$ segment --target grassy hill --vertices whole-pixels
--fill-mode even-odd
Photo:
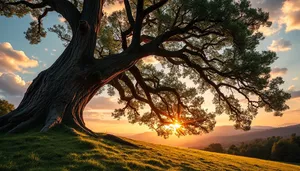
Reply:
[[[61,171],[74,170],[86,171],[93,170],[114,170],[118,171],[137,170],[168,170],[173,171],[180,170],[184,171],[203,170],[207,171],[226,170],[230,170],[234,171],[241,170],[278,170],[291,171],[300,170],[300,166],[256,159],[208,152],[197,150],[182,148],[178,148],[153,144],[137,141],[127,139],[123,139],[109,135],[101,134],[99,138],[92,138],[80,133],[64,130],[56,130],[45,134],[37,133],[30,133],[19,135],[10,135],[6,136],[0,135],[0,171],[13,170],[30,170],[34,171],[47,170],[63,170]]]

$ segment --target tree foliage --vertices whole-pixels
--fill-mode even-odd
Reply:
[[[274,143],[272,147],[271,158],[274,160],[288,162],[295,162],[299,163],[300,161],[300,149],[299,142],[300,136],[296,137],[296,135],[294,134],[288,139],[282,139],[275,143]],[[294,140],[298,139],[298,143]]]
[[[263,34],[257,31],[262,26],[268,26],[272,24],[268,20],[268,14],[259,9],[252,8],[250,2],[246,0],[237,1],[233,0],[159,0],[135,0],[113,1],[106,1],[106,6],[113,3],[124,3],[124,8],[102,17],[94,52],[94,58],[107,60],[118,55],[126,55],[134,59],[133,64],[124,72],[118,74],[108,83],[108,91],[112,96],[116,90],[124,107],[117,110],[111,115],[115,118],[127,117],[130,123],[144,124],[157,131],[159,135],[166,137],[174,132],[178,135],[197,134],[210,132],[216,124],[215,117],[222,114],[227,114],[237,129],[249,130],[252,121],[257,114],[259,108],[264,108],[268,112],[274,112],[275,116],[281,116],[283,111],[289,108],[284,102],[291,97],[279,87],[284,81],[279,77],[271,79],[270,74],[270,65],[278,58],[274,52],[268,51],[258,52],[257,47],[260,41],[264,39]],[[66,24],[54,26],[47,31],[55,32],[67,46],[76,30],[73,30],[78,23],[74,18],[81,14],[85,1],[75,0],[42,0],[22,1],[0,0],[0,14],[9,17],[15,15],[21,17],[29,13],[39,19],[31,23],[29,28],[25,33],[28,40],[33,44],[39,43],[42,37],[46,37],[46,31],[43,27],[42,20],[50,12],[55,11],[66,18]],[[158,65],[149,64],[140,59],[153,55],[159,61]],[[208,94],[213,97],[212,103],[215,107],[214,110],[207,110],[205,104],[209,103],[204,97]],[[180,128],[170,129],[170,125],[176,123],[180,124]],[[240,103],[240,99],[246,100],[245,104]],[[187,80],[191,80],[194,84],[187,84]]]
[[[222,151],[225,153],[242,156],[258,158],[262,159],[279,161],[288,162],[300,163],[300,136],[296,136],[296,134],[293,134],[289,137],[275,137],[277,136],[270,137],[263,139],[256,139],[252,141],[248,142],[243,142],[239,144],[229,146],[229,148]],[[223,152],[219,150],[215,150],[218,149],[223,146],[221,144],[217,144],[216,148],[216,144],[212,144],[203,150],[206,150],[216,152],[220,152],[222,153]]]
[[[0,99],[0,116],[4,115],[12,111],[13,109],[14,111],[14,105],[9,103],[8,101]]]
[[[208,146],[209,147],[204,148],[204,150],[213,152],[224,153],[225,151],[220,143],[213,143]]]

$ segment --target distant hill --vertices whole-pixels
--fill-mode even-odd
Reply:
[[[246,132],[242,134],[229,136],[218,136],[212,137],[209,139],[207,139],[207,141],[215,143],[221,143],[224,147],[228,146],[232,144],[240,143],[241,142],[245,142],[260,138],[265,138],[275,136],[280,136],[285,137],[289,136],[294,133],[298,134],[299,136],[300,132],[300,124],[298,125],[294,125],[285,127],[281,127],[264,130],[252,132]],[[197,145],[197,144],[193,142],[189,144],[184,144],[187,146],[195,148],[203,148],[203,145]]]
[[[67,130],[61,130],[51,131],[46,134],[40,133],[32,133],[18,134],[11,136],[0,135],[0,171],[7,171],[23,170],[34,171],[89,171],[93,170],[110,171],[204,171],[213,171],[222,170],[235,171],[239,170],[248,171],[268,171],[272,170],[281,171],[293,171],[300,170],[300,166],[290,164],[250,158],[209,152],[193,149],[170,147],[122,138],[106,134],[99,134],[99,138],[90,137],[78,132],[71,132]]]
[[[207,134],[195,136],[187,136],[179,138],[175,136],[171,136],[170,138],[166,139],[157,136],[156,132],[147,132],[130,136],[126,136],[126,137],[137,140],[150,142],[152,143],[168,145],[175,146],[187,147],[198,148],[203,148],[212,143],[216,143],[218,142],[223,144],[226,146],[235,143],[252,140],[258,138],[264,138],[272,136],[288,136],[292,134],[292,133],[296,133],[300,134],[300,125],[291,125],[293,126],[280,127],[276,128],[267,126],[254,126],[251,130],[246,132],[241,130],[236,130],[231,126],[219,126],[215,128],[213,132]]]

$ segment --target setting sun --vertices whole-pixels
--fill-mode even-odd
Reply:
[[[175,131],[180,128],[181,128],[182,125],[179,123],[177,122],[179,121],[176,121],[173,123],[165,126],[166,129],[171,129]]]

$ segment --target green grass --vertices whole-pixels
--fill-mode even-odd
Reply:
[[[0,135],[0,171],[13,170],[18,170],[22,171],[29,170],[33,171],[48,170],[59,170],[63,171],[74,170],[84,171],[95,170],[110,170],[123,171],[136,170],[140,171],[149,170],[191,171],[198,170],[211,171],[222,170],[230,170],[234,171],[243,170],[255,170],[259,171],[266,170],[276,170],[293,171],[300,170],[300,166],[289,164],[236,156],[208,152],[197,150],[182,148],[177,148],[124,139],[124,140],[101,134],[99,138],[92,138],[78,132],[72,133],[65,130],[58,130],[47,133],[30,133],[15,135]]]

